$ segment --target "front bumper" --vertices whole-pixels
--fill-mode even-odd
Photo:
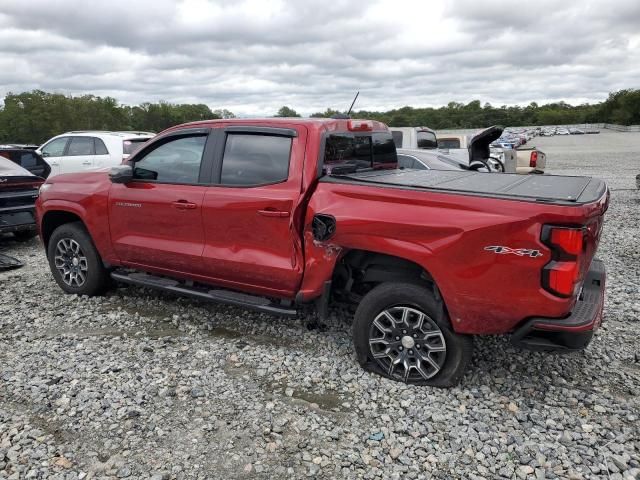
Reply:
[[[574,351],[586,348],[592,339],[594,332],[601,325],[603,317],[604,297],[606,274],[604,263],[600,260],[594,259],[586,276],[581,294],[572,312],[568,317],[561,319],[555,319],[536,317],[527,320],[512,334],[511,340],[514,345],[531,350],[542,351]]]

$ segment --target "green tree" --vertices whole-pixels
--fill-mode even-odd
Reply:
[[[275,117],[299,117],[302,115],[300,115],[293,109],[287,106],[282,106],[278,111]]]

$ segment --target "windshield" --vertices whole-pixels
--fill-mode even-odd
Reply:
[[[351,165],[358,169],[367,169],[396,168],[397,164],[396,147],[390,132],[367,134],[337,133],[329,135],[326,140],[324,163],[328,165]]]

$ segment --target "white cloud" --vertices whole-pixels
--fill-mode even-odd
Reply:
[[[243,115],[272,115],[283,104],[307,114],[327,108],[346,108],[357,89],[362,92],[356,108],[382,110],[406,105],[425,106],[477,99],[495,104],[506,104],[565,100],[570,102],[601,101],[611,90],[639,87],[640,67],[637,26],[640,22],[640,2],[629,0],[540,1],[536,2],[457,0],[453,1],[379,0],[370,2],[295,0],[187,0],[180,2],[160,0],[93,2],[90,8],[81,0],[3,0],[0,18],[0,95],[37,88],[64,93],[110,95],[129,105],[146,101],[196,102],[229,109]]]

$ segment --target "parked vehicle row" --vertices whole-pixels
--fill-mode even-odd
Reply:
[[[124,163],[113,168],[52,176],[42,185],[36,206],[38,226],[55,282],[68,294],[98,295],[108,289],[111,280],[280,315],[295,315],[299,308],[315,307],[321,319],[333,303],[354,305],[353,340],[357,359],[365,369],[410,384],[448,386],[458,383],[471,357],[474,335],[508,334],[516,345],[537,350],[576,350],[586,347],[602,320],[605,279],[604,265],[594,258],[610,196],[603,181],[585,177],[487,175],[460,167],[442,150],[415,149],[421,154],[401,152],[402,161],[417,160],[431,169],[399,168],[393,135],[384,124],[370,120],[277,118],[262,120],[234,119],[198,122],[172,127],[144,144]],[[487,151],[468,148],[469,155],[487,155]],[[437,156],[421,159],[429,151]]]
[[[541,127],[540,135],[542,136],[567,135],[597,134],[600,133],[599,129],[591,127],[581,127],[583,128],[560,126],[549,126],[545,127]]]

